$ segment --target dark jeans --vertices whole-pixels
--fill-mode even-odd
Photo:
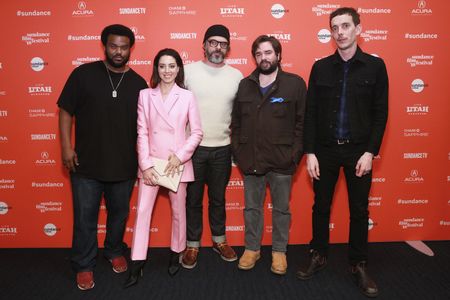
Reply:
[[[340,168],[343,167],[347,185],[350,214],[349,253],[349,258],[350,264],[355,264],[361,261],[367,261],[368,225],[368,199],[372,178],[372,172],[361,177],[355,176],[355,165],[366,149],[364,145],[357,145],[350,143],[349,144],[325,146],[318,147],[315,153],[318,159],[320,171],[320,180],[314,180],[313,186],[315,194],[313,209],[313,238],[310,244],[311,248],[316,250],[322,255],[327,256],[329,237],[329,229],[330,211],[335,187],[339,174]]]
[[[75,174],[71,174],[74,218],[71,263],[75,272],[93,270],[96,264],[96,259],[98,247],[97,230],[98,217],[101,199],[103,194],[105,200],[107,211],[106,237],[104,243],[104,255],[108,259],[123,255],[128,246],[123,242],[123,237],[129,210],[129,203],[135,180],[129,180],[117,182],[105,182],[87,178]]]
[[[209,222],[213,239],[216,242],[220,242],[225,241],[225,223],[226,219],[225,206],[225,193],[231,172],[231,147],[228,145],[220,147],[209,147],[199,146],[193,155],[192,159],[194,170],[195,181],[188,184],[186,201],[187,233],[188,246],[198,246],[202,235],[203,225],[203,197],[205,184],[208,185],[208,196],[209,200],[208,204]]]

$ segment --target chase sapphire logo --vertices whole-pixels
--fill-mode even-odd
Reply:
[[[270,103],[281,103],[285,101],[284,98],[280,97],[281,98],[271,97],[270,100],[271,100]]]

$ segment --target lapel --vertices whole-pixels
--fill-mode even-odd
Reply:
[[[174,120],[168,115],[179,98],[180,94],[180,88],[175,84],[172,88],[164,103],[162,97],[161,91],[159,86],[151,91],[151,95],[152,103],[159,115],[164,119],[167,124],[173,128],[175,128]]]

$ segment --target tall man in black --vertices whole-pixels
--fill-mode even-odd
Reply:
[[[311,252],[311,259],[308,267],[297,272],[297,277],[304,280],[311,278],[313,274],[326,266],[329,237],[329,225],[330,211],[335,185],[339,175],[340,168],[343,167],[347,184],[350,213],[349,260],[351,273],[357,285],[366,296],[375,297],[378,293],[377,286],[367,273],[368,215],[368,199],[372,178],[372,161],[374,156],[378,154],[387,121],[388,109],[388,78],[385,65],[382,59],[364,53],[357,45],[357,38],[361,32],[359,14],[352,8],[343,7],[330,14],[330,25],[337,50],[334,54],[318,61],[313,65],[309,81],[305,122],[304,148],[307,155],[307,169],[310,176],[314,179],[313,186],[315,194],[313,210],[313,237],[310,244]]]
[[[71,264],[77,275],[77,287],[82,290],[92,289],[94,285],[93,273],[97,251],[97,227],[99,208],[102,196],[104,196],[108,213],[104,246],[104,255],[112,264],[113,272],[120,273],[127,271],[127,262],[124,256],[127,246],[123,241],[123,236],[129,211],[129,201],[137,173],[137,155],[136,150],[137,126],[137,101],[140,89],[148,88],[145,80],[126,65],[135,39],[133,32],[125,26],[117,24],[106,27],[100,36],[105,50],[105,60],[82,65],[74,70],[67,81],[58,100],[59,111],[59,122],[63,164],[70,172],[73,199],[74,219]],[[71,129],[75,117],[75,149],[71,146]]]

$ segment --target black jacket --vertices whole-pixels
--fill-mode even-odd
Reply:
[[[349,119],[351,139],[354,144],[366,144],[366,151],[377,155],[381,144],[388,116],[388,77],[385,65],[382,59],[365,53],[358,47],[352,61],[347,75],[346,102]],[[317,144],[326,145],[335,142],[336,121],[342,87],[343,71],[343,62],[336,50],[334,54],[318,61],[313,65],[309,81],[307,97],[304,140],[306,153],[314,153]]]
[[[265,174],[270,171],[285,174],[293,174],[303,153],[303,133],[304,113],[306,97],[306,84],[300,76],[285,72],[279,69],[277,77],[269,91],[263,96],[260,90],[259,73],[256,69],[252,74],[241,81],[234,103],[231,127],[231,141],[234,158],[242,172],[246,174]]]

